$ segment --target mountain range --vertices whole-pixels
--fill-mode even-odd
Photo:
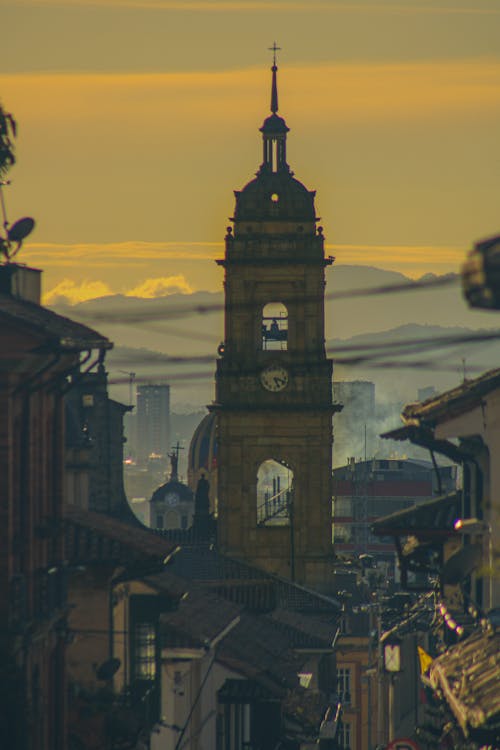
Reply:
[[[470,310],[463,299],[457,277],[450,277],[447,285],[390,292],[387,287],[400,287],[412,281],[402,274],[370,267],[338,265],[328,269],[325,305],[326,344],[330,355],[339,361],[335,370],[335,379],[367,379],[375,381],[378,392],[402,401],[414,399],[418,388],[433,385],[439,390],[454,386],[465,376],[471,376],[500,364],[500,348],[493,331],[500,328],[500,320],[495,313]],[[115,347],[107,357],[111,381],[124,381],[117,385],[116,396],[127,401],[126,385],[132,372],[136,378],[171,381],[173,401],[183,408],[196,408],[213,400],[213,373],[217,347],[223,338],[223,294],[199,291],[192,294],[178,294],[150,299],[116,295],[98,298],[72,306],[58,303],[53,310],[94,327],[114,341]],[[427,275],[421,281],[437,282],[440,278]],[[454,343],[454,337],[478,339]],[[404,345],[421,339],[421,344]]]

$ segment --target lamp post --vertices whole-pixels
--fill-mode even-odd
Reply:
[[[456,532],[464,535],[471,534],[488,535],[488,598],[489,608],[493,609],[493,556],[492,533],[491,525],[487,522],[473,517],[474,518],[457,519],[454,524],[454,528]]]
[[[383,649],[384,661],[384,669],[390,675],[388,708],[389,732],[388,741],[391,742],[395,737],[395,722],[394,699],[394,690],[395,674],[401,673],[401,642],[399,638],[392,636],[384,641]]]

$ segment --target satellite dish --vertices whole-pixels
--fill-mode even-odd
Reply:
[[[120,659],[116,658],[112,658],[102,663],[97,669],[96,672],[96,676],[98,680],[104,681],[108,681],[112,679],[120,667],[121,663]]]
[[[32,232],[36,222],[30,217],[25,217],[15,222],[9,229],[7,233],[9,242],[15,242],[20,243]]]
[[[443,567],[441,574],[441,580],[443,584],[455,585],[461,583],[467,576],[471,574],[481,561],[482,555],[482,547],[477,544],[472,544],[464,547],[450,557]]]

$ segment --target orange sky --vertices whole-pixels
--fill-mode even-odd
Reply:
[[[499,230],[500,159],[500,58],[498,51],[500,9],[494,0],[402,0],[398,2],[237,2],[86,2],[7,2],[4,14],[9,30],[4,70],[0,77],[0,101],[19,121],[18,164],[11,172],[12,185],[5,190],[10,221],[28,213],[37,219],[37,229],[19,259],[46,269],[46,300],[64,294],[72,301],[115,292],[152,296],[178,291],[221,289],[221,273],[212,261],[222,253],[222,240],[233,205],[232,189],[240,189],[258,168],[261,154],[258,129],[269,108],[269,47],[276,36],[281,45],[279,80],[280,110],[290,127],[288,158],[298,178],[316,193],[329,250],[340,263],[376,265],[416,276],[456,270],[472,241]]]

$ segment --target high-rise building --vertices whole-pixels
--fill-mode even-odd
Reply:
[[[150,459],[162,464],[166,468],[168,464],[168,457],[170,446],[170,386],[163,384],[153,384],[149,385],[142,385],[137,388],[137,460],[140,465],[146,465]]]
[[[260,129],[263,139],[263,161],[256,177],[237,193],[233,227],[227,228],[224,259],[217,261],[225,270],[225,340],[217,363],[215,411],[217,415],[218,459],[218,540],[220,550],[230,556],[249,561],[269,571],[321,589],[330,577],[333,552],[331,537],[331,485],[332,413],[337,410],[332,401],[332,361],[326,358],[324,335],[324,303],[325,269],[334,259],[325,256],[323,229],[318,227],[313,192],[295,179],[286,159],[287,124],[278,114],[277,65],[272,66],[271,113]]]

